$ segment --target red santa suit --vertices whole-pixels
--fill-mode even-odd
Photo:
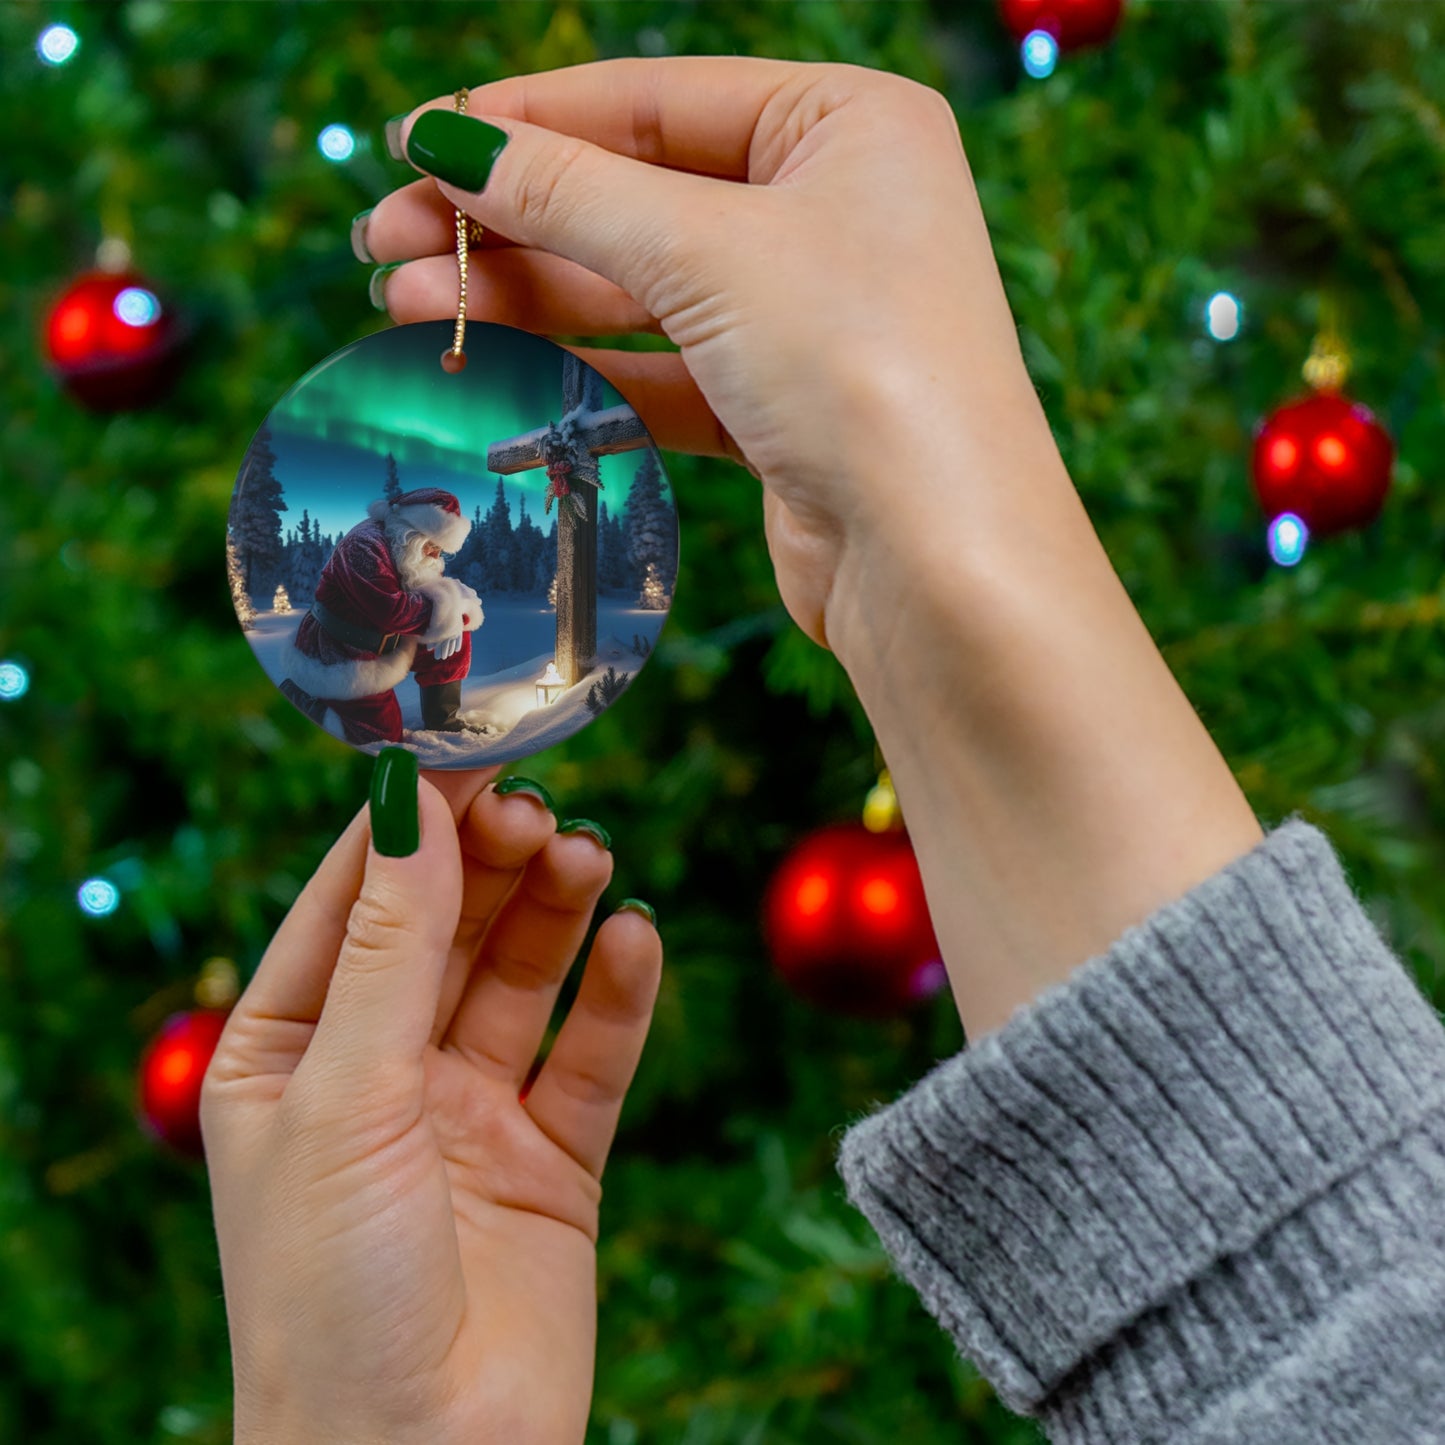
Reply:
[[[393,689],[411,671],[422,689],[458,682],[468,674],[471,657],[471,635],[483,622],[482,604],[474,589],[454,578],[439,575],[421,582],[411,591],[403,584],[383,519],[392,514],[449,553],[459,550],[470,529],[455,496],[439,488],[422,488],[370,504],[368,518],[343,536],[323,568],[314,598],[320,606],[306,615],[286,653],[284,692],[319,722],[320,703],[337,712],[345,737],[353,743],[400,742],[403,735],[401,710]],[[439,660],[431,649],[460,635],[460,646],[449,656]],[[310,699],[297,698],[294,687]]]

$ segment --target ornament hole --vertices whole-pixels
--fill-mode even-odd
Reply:
[[[464,370],[468,361],[464,352],[459,353],[447,348],[441,355],[440,364],[443,370],[449,374],[457,374]]]

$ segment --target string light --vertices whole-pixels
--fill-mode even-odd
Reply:
[[[77,51],[80,42],[76,32],[67,25],[55,24],[46,28],[37,39],[36,49],[40,59],[48,65],[58,67],[69,61]]]
[[[134,327],[142,327],[154,324],[161,316],[161,305],[154,293],[142,287],[126,287],[116,297],[112,308],[116,317],[125,324]]]
[[[1285,512],[1273,519],[1268,530],[1268,547],[1272,559],[1280,566],[1294,566],[1302,559],[1309,539],[1308,528],[1302,519],[1293,513]]]
[[[337,123],[324,128],[318,138],[318,146],[322,154],[329,160],[336,163],[344,162],[352,157],[356,147],[355,137],[348,127]]]
[[[1217,341],[1228,341],[1237,336],[1242,325],[1243,309],[1237,298],[1227,292],[1220,291],[1211,297],[1205,308],[1205,324],[1209,335]]]
[[[79,890],[77,896],[80,907],[87,914],[94,917],[104,917],[114,912],[120,901],[120,892],[114,884],[105,878],[95,877],[85,881]]]
[[[1059,43],[1048,31],[1040,29],[1031,32],[1023,41],[1021,47],[1021,56],[1024,69],[1031,77],[1039,79],[1046,78],[1054,72],[1059,54]]]
[[[0,663],[0,701],[8,702],[18,700],[28,691],[30,681],[28,672],[21,664],[8,660]]]

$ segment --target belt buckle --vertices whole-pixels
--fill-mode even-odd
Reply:
[[[381,644],[379,651],[379,655],[385,655],[389,652],[394,650],[399,643],[401,637],[401,633],[391,633],[382,635]]]

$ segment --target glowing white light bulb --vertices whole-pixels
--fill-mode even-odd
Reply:
[[[1049,32],[1041,29],[1030,32],[1022,43],[1021,54],[1024,69],[1032,78],[1045,78],[1052,74],[1056,66],[1059,53],[1058,43]]]
[[[318,146],[321,152],[328,160],[339,163],[347,160],[354,154],[356,143],[352,131],[344,125],[334,124],[324,128],[318,138]]]
[[[78,891],[78,901],[82,910],[90,916],[103,917],[113,913],[120,903],[120,893],[116,886],[107,879],[96,877],[87,880]]]
[[[79,47],[79,40],[75,31],[68,26],[56,23],[46,28],[38,38],[36,47],[39,57],[47,64],[53,66],[63,65],[73,57]]]
[[[138,287],[127,287],[118,294],[113,304],[113,311],[117,318],[127,325],[138,328],[150,325],[160,319],[161,307],[158,299],[151,291]]]
[[[0,662],[0,701],[16,701],[25,694],[29,686],[29,676],[27,670],[20,664],[10,661]]]
[[[1276,517],[1270,524],[1268,535],[1268,547],[1272,559],[1280,566],[1294,566],[1302,559],[1309,539],[1308,528],[1302,519],[1293,513],[1285,512]]]
[[[1205,310],[1205,321],[1208,332],[1216,341],[1226,341],[1234,338],[1241,328],[1243,308],[1236,298],[1229,293],[1221,291],[1210,298]]]

